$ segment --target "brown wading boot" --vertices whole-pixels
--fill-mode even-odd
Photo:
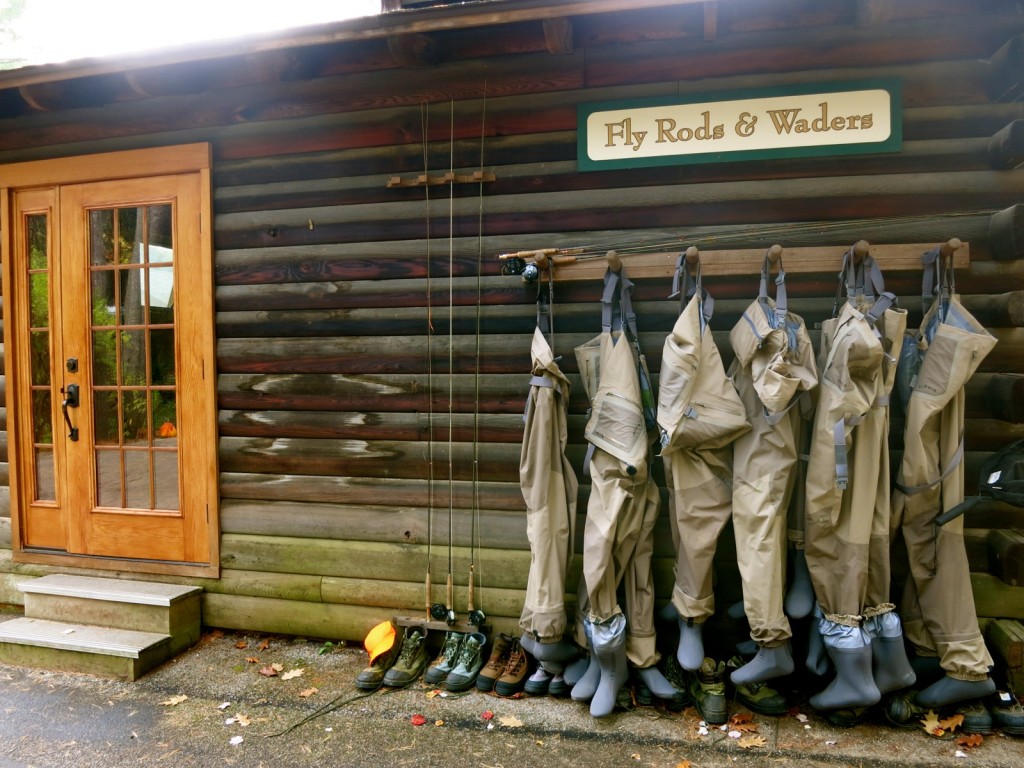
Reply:
[[[509,635],[502,633],[493,640],[491,653],[487,662],[476,677],[476,689],[485,692],[493,690],[496,682],[504,673],[508,662],[512,639]]]
[[[508,661],[502,675],[494,684],[494,691],[500,696],[511,696],[524,689],[529,665],[527,655],[520,645],[519,640],[512,640],[509,650]]]

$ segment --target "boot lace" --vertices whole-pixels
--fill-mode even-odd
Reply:
[[[400,655],[400,662],[409,662],[419,646],[422,636],[418,633],[413,633],[404,640]]]

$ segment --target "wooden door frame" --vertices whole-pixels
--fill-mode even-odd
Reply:
[[[0,256],[5,295],[15,285],[12,216],[12,192],[18,190],[179,174],[198,174],[200,188],[198,232],[199,238],[201,279],[210,329],[200,351],[212,369],[204,380],[204,391],[195,394],[209,403],[207,418],[210,438],[201,448],[203,479],[206,485],[206,511],[209,560],[205,563],[183,563],[45,552],[27,549],[22,546],[20,453],[22,439],[13,410],[22,407],[13,385],[14,347],[14,307],[9,305],[3,332],[5,347],[4,372],[7,382],[9,485],[10,489],[11,545],[14,561],[58,566],[143,573],[218,577],[220,572],[219,479],[217,456],[217,419],[213,291],[211,151],[207,143],[185,145],[35,161],[0,166]]]

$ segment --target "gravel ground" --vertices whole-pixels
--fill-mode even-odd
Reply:
[[[407,689],[359,697],[351,682],[367,661],[361,647],[325,646],[321,641],[207,631],[198,646],[133,683],[112,682],[86,676],[0,665],[0,768],[184,766],[426,766],[508,768],[515,766],[633,766],[715,768],[722,766],[976,766],[1008,768],[1024,765],[1024,740],[994,735],[973,749],[959,747],[953,739],[936,739],[920,729],[902,730],[868,721],[851,729],[835,728],[805,708],[808,718],[753,716],[749,735],[763,737],[763,745],[746,748],[717,728],[702,736],[698,713],[691,707],[677,714],[658,707],[639,707],[595,721],[584,704],[548,697],[503,698],[478,692],[440,697],[418,683]],[[280,664],[280,672],[271,678],[259,672]],[[427,722],[417,728],[410,718],[421,713]],[[0,612],[0,620],[18,615]],[[746,710],[730,704],[730,713]]]

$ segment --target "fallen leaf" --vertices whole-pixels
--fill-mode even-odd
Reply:
[[[437,689],[427,692],[426,697],[430,699],[434,698],[440,695],[441,691]]]
[[[264,639],[259,645],[257,649],[261,651],[269,649],[270,645],[270,639]]]
[[[678,763],[675,768],[692,768],[692,765],[690,761],[685,759]]]
[[[444,725],[444,721],[441,719],[439,719],[434,722],[435,727],[439,727]]]
[[[758,732],[758,724],[753,722],[743,722],[741,723],[737,723],[732,726],[732,730],[744,733],[754,733]]]
[[[268,677],[273,677],[278,675],[278,671],[272,666],[268,666],[260,669],[258,674]]]
[[[224,710],[231,706],[231,702],[224,702],[216,707],[220,710]]]
[[[289,680],[298,677],[302,676],[304,672],[304,668],[299,668],[288,671],[281,675],[281,680]]]
[[[536,739],[535,744],[539,746],[544,746],[544,741],[542,740],[537,740]]]
[[[413,726],[423,726],[426,722],[426,718],[421,714],[413,714],[410,720]]]
[[[282,672],[284,669],[284,665],[280,663],[274,663],[270,665],[274,670],[278,672]]]
[[[966,753],[961,750],[957,750],[954,752],[954,756],[958,758],[965,758],[967,757],[967,753]]]
[[[481,714],[481,718],[487,721],[491,720],[494,716],[494,712],[487,710]]]
[[[298,695],[303,698],[307,698],[312,696],[318,693],[319,689],[315,687],[311,687],[300,692]]]
[[[632,755],[631,753],[631,758],[637,761],[641,760],[642,758],[640,754],[638,753],[633,753]]]
[[[235,643],[235,648],[238,649],[246,649],[248,646],[248,642],[244,640]]]
[[[971,748],[979,746],[985,741],[981,734],[971,734],[969,735],[962,735],[956,739],[956,744],[960,746]]]
[[[962,725],[964,719],[963,715],[959,713],[939,721],[939,726],[945,730],[953,732]]]
[[[729,724],[734,728],[739,725],[750,723],[753,721],[752,715],[748,713],[734,713],[729,719]]]
[[[229,744],[233,746],[239,745],[244,742],[244,737],[240,735],[235,735],[229,740]]]
[[[255,664],[260,663],[260,659],[258,657],[250,656],[251,657],[245,657],[247,658],[245,660],[249,663]]]
[[[765,746],[767,742],[763,736],[750,734],[741,738],[738,743],[741,748],[748,749]]]
[[[175,706],[179,704],[188,699],[187,695],[182,694],[180,695],[174,696],[164,701],[160,702],[163,706]]]
[[[929,710],[925,718],[923,718],[919,721],[925,731],[933,735],[942,735],[943,731],[935,711]]]
[[[238,724],[243,727],[249,726],[252,722],[251,718],[244,714],[238,714],[235,719]]]
[[[808,716],[802,713],[797,713],[795,716],[799,723],[807,723],[809,719]]]
[[[523,722],[515,716],[502,716],[499,720],[499,724],[507,727],[514,728],[523,726]]]

